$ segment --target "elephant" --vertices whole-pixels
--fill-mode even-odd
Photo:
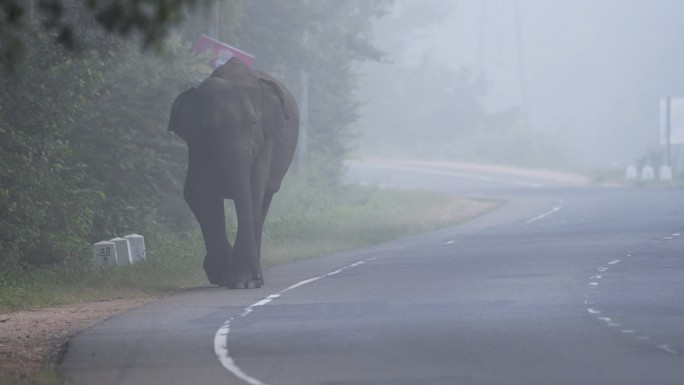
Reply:
[[[299,113],[295,99],[283,84],[266,74],[252,69],[234,57],[217,69],[198,86],[184,91],[173,101],[168,129],[184,139],[188,148],[188,164],[183,196],[198,222],[204,239],[206,250],[203,266],[210,284],[232,288],[260,288],[264,283],[261,265],[261,243],[263,226],[274,194],[278,191],[295,154],[299,128]],[[237,217],[238,227],[234,247],[228,239],[224,209],[224,199],[232,199]]]

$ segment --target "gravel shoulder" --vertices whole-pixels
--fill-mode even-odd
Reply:
[[[70,338],[85,329],[112,316],[156,300],[155,298],[133,298],[72,304],[55,307],[0,314],[0,373],[1,377],[20,380],[34,375],[41,369],[49,368],[59,362],[60,356],[64,351]]]

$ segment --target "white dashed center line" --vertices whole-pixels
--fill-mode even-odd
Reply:
[[[589,277],[587,285],[591,290],[587,291],[584,302],[587,307],[586,309],[589,314],[595,317],[598,321],[602,321],[607,326],[613,328],[618,328],[622,326],[621,324],[616,322],[611,318],[604,315],[601,310],[596,304],[595,298],[599,285],[596,281],[602,279],[609,269],[620,263],[622,259],[613,259],[605,265],[598,267],[596,271],[602,274],[594,274]],[[632,335],[637,340],[645,342],[651,341],[651,337],[639,333],[633,329],[625,328],[623,329],[616,329],[621,333],[628,335]],[[672,354],[678,355],[681,353],[678,350],[666,344],[659,344],[654,346],[663,351]],[[680,236],[680,233],[673,233],[672,235],[663,237],[661,241],[668,241]],[[629,250],[625,257],[631,257],[635,250]],[[657,241],[649,243],[651,244],[660,243]]]

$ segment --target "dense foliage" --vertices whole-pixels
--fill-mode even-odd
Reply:
[[[110,35],[102,30],[97,18],[76,0],[63,2],[73,5],[81,50],[74,52],[55,42],[58,32],[48,32],[38,25],[25,25],[21,35],[25,58],[13,72],[0,71],[0,269],[56,264],[71,260],[78,262],[88,258],[87,243],[131,232],[150,233],[187,231],[195,222],[182,199],[182,186],[187,159],[185,144],[166,130],[171,102],[179,92],[206,76],[203,57],[192,57],[191,47],[210,15],[199,13],[189,18],[166,42],[164,51],[155,55],[141,52],[139,42]],[[339,174],[351,123],[356,118],[358,104],[353,95],[355,84],[354,62],[379,58],[380,53],[369,44],[371,20],[381,15],[387,1],[288,1],[264,0],[244,2],[236,0],[223,2],[219,11],[221,39],[256,54],[258,67],[286,81],[298,96],[302,93],[297,79],[303,68],[310,74],[310,141],[312,174],[331,184]]]
[[[124,36],[134,35],[141,38],[145,47],[153,46],[157,47],[172,27],[183,21],[188,12],[195,9],[201,4],[205,10],[217,0],[118,0],[114,1],[104,0],[0,0],[0,60],[13,66],[16,60],[24,55],[26,47],[31,44],[31,40],[25,38],[25,33],[39,24],[43,30],[49,34],[53,41],[72,50],[81,48],[88,35],[95,26],[112,34]],[[84,15],[88,18],[88,26],[84,29]]]
[[[28,57],[36,71],[3,80],[0,97],[0,259],[5,262],[16,262],[21,258],[24,262],[33,264],[50,261],[50,256],[55,254],[64,256],[79,239],[87,235],[94,216],[93,208],[102,197],[101,193],[88,187],[84,160],[74,159],[74,145],[67,139],[74,129],[75,118],[84,110],[87,98],[85,85],[90,81],[91,74],[77,69],[82,63],[77,64],[60,50],[53,50],[42,35],[34,35],[32,39],[32,54]]]
[[[5,263],[40,264],[62,261],[69,253],[79,251],[79,244],[133,231],[144,231],[152,222],[187,223],[190,218],[180,199],[185,157],[185,147],[165,130],[168,109],[173,97],[192,77],[190,59],[183,60],[188,49],[177,44],[169,50],[181,50],[183,55],[154,57],[141,55],[137,47],[123,41],[111,54],[92,53],[87,56],[77,56],[51,44],[48,37],[40,33],[33,33],[25,67],[3,81],[0,91],[0,205],[0,261]]]

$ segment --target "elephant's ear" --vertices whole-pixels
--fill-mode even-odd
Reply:
[[[281,84],[271,79],[260,77],[259,79],[261,83],[264,94],[264,126],[267,131],[275,130],[275,132],[271,131],[270,134],[275,134],[280,133],[285,126],[286,121],[290,119],[286,103],[286,92],[287,92]]]
[[[174,132],[187,142],[191,139],[196,128],[195,127],[198,123],[196,107],[196,101],[198,89],[193,87],[181,93],[173,102],[169,121],[168,130]]]

